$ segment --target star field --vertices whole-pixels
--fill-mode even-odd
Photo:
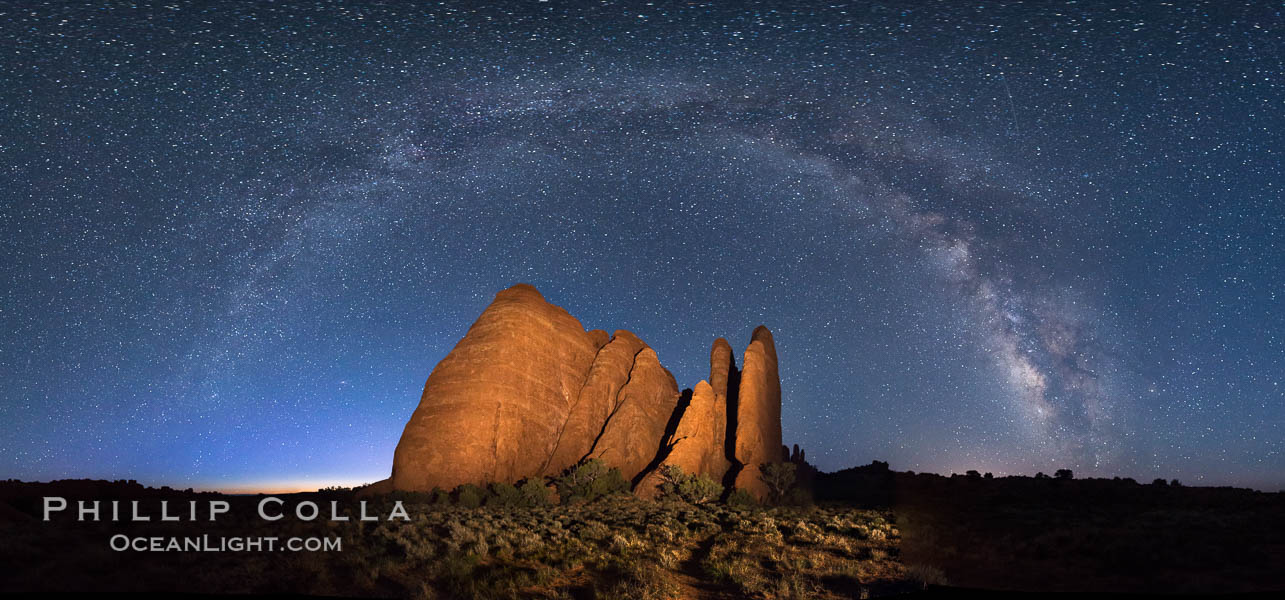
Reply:
[[[1281,147],[1285,149],[1285,25],[1278,4],[1257,2],[783,4],[525,3],[478,9],[465,4],[49,3],[0,6],[0,280],[0,476],[27,479],[95,477],[225,489],[362,483],[386,477],[396,442],[428,375],[499,289],[528,281],[591,328],[630,329],[651,345],[684,388],[707,376],[709,343],[725,335],[739,353],[758,323],[773,329],[781,358],[784,435],[825,471],[886,459],[898,470],[1030,474],[1071,467],[1076,474],[1278,489],[1285,485],[1285,315]]]

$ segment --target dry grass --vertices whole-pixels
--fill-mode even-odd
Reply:
[[[644,599],[699,595],[689,589],[693,579],[707,590],[722,590],[743,598],[822,598],[905,591],[914,587],[906,570],[897,560],[899,534],[886,513],[836,508],[791,508],[753,509],[714,504],[696,506],[677,502],[650,502],[623,495],[579,505],[513,509],[410,506],[417,519],[411,523],[386,522],[374,527],[372,540],[386,551],[349,555],[354,572],[371,572],[374,564],[380,573],[363,588],[382,588],[388,581],[405,590],[472,598],[582,596]]]

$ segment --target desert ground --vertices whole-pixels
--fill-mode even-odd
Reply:
[[[813,477],[806,492],[782,496],[774,507],[750,502],[740,494],[721,499],[675,492],[650,501],[605,484],[561,494],[556,486],[470,486],[433,493],[395,493],[363,498],[347,488],[280,496],[281,520],[266,522],[255,511],[263,496],[229,496],[145,487],[131,482],[68,481],[38,484],[9,481],[0,485],[1,591],[142,592],[420,598],[857,598],[981,590],[1152,593],[1239,593],[1285,590],[1285,501],[1279,493],[1135,483],[1129,480],[955,477],[895,472],[877,464]],[[145,552],[112,550],[109,539],[120,532],[132,537],[209,535],[341,538],[342,552]],[[231,508],[211,524],[202,511],[195,522],[76,521],[72,510],[42,522],[42,496],[90,499],[138,499],[147,508],[166,498],[178,506],[224,499]],[[321,506],[319,518],[301,522],[291,509],[306,500]],[[386,518],[400,501],[410,520]],[[358,520],[361,498],[377,521]],[[350,521],[330,521],[331,501]]]

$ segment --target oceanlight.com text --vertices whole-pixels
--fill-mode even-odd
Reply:
[[[109,543],[113,551],[164,552],[274,552],[278,551],[301,552],[342,552],[342,539],[338,537],[292,537],[284,538],[272,536],[212,536],[208,535],[194,536],[128,536],[120,533],[111,537]]]

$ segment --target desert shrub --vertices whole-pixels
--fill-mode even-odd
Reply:
[[[710,558],[701,562],[701,567],[705,575],[714,581],[720,583],[732,582],[732,574],[733,564],[730,560],[724,559],[714,559]]]
[[[653,562],[645,560],[622,560],[609,563],[598,573],[593,585],[595,597],[625,600],[660,600],[678,597],[680,589],[670,578],[663,568]]]
[[[758,501],[753,494],[746,490],[741,488],[736,488],[727,496],[726,503],[730,506],[744,508],[753,508],[759,505]]]
[[[386,495],[386,500],[389,502],[401,501],[405,504],[415,504],[424,503],[429,500],[429,495],[424,492],[417,492],[401,490],[396,490]]]
[[[441,597],[476,600],[511,599],[530,597],[524,590],[548,581],[549,574],[541,568],[507,563],[489,563],[484,561],[471,564],[467,561],[451,561],[450,569],[443,569],[444,591],[448,593]]]
[[[473,484],[464,484],[456,488],[456,499],[459,506],[466,508],[477,508],[482,505],[486,495],[485,490]]]
[[[532,479],[528,479],[519,486],[518,490],[521,496],[523,505],[530,507],[542,507],[552,504],[549,491],[542,480]]]
[[[910,580],[925,588],[931,585],[947,585],[948,582],[943,571],[938,568],[927,565],[911,565],[906,568],[906,572]]]
[[[784,524],[781,528],[784,533],[788,533],[787,541],[792,544],[805,544],[809,545],[819,543],[823,538],[820,529],[812,524],[802,520],[788,524]]]
[[[787,492],[793,487],[795,481],[795,474],[796,465],[792,463],[782,462],[766,463],[761,465],[759,477],[768,488],[770,503],[779,504]]]
[[[611,528],[606,524],[600,521],[592,520],[576,528],[576,534],[579,539],[590,542],[596,542],[607,538],[612,532]]]
[[[447,533],[444,539],[445,547],[449,553],[475,554],[481,556],[486,556],[490,549],[486,539],[486,532],[480,531],[473,525],[452,521],[446,527]]]
[[[557,478],[555,485],[563,502],[590,501],[612,494],[630,491],[630,485],[618,468],[610,468],[599,459],[590,459],[568,469],[563,475]]]
[[[644,541],[628,532],[612,534],[607,541],[608,550],[613,553],[619,555],[629,555],[637,553],[647,545]]]
[[[402,549],[407,559],[415,561],[426,561],[434,557],[435,546],[430,543],[425,543],[417,534],[414,526],[402,524],[398,521],[389,521],[380,524],[375,530],[375,536],[391,542]]]
[[[678,465],[663,465],[658,472],[662,481],[661,488],[662,497],[676,498],[692,504],[703,504],[717,500],[722,495],[723,487],[704,474],[687,474]]]
[[[768,580],[761,567],[759,557],[754,556],[754,551],[745,546],[743,537],[717,540],[699,566],[704,574],[715,582],[735,586],[742,597],[774,598],[767,591]]]
[[[531,553],[541,548],[546,544],[544,539],[541,535],[525,529],[515,533],[512,537],[512,544],[515,551],[522,554]]]
[[[681,498],[693,504],[703,504],[717,500],[723,494],[723,486],[717,483],[704,474],[690,475],[678,488],[678,493]]]
[[[438,573],[448,589],[460,596],[464,596],[476,579],[475,574],[479,561],[478,554],[455,554],[447,556],[438,566]]]
[[[687,477],[681,466],[668,464],[664,464],[659,467],[657,474],[661,480],[660,489],[663,497],[667,497],[676,494],[677,486]]]
[[[449,505],[451,502],[450,494],[439,487],[434,487],[430,493],[430,504],[441,506]]]
[[[805,489],[801,487],[795,487],[787,492],[783,498],[782,503],[789,506],[805,507],[812,506],[814,502],[813,496],[810,490]]]
[[[1074,478],[1072,470],[1063,468],[1056,471],[1054,475],[1055,479],[1062,480],[1071,480]]]
[[[490,484],[489,489],[490,493],[486,498],[485,502],[487,506],[519,507],[523,505],[523,499],[521,494],[517,488],[511,484],[500,482],[495,482]]]

